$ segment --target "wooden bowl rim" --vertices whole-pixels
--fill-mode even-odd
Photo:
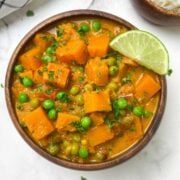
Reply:
[[[179,17],[180,19],[180,11],[179,13],[173,10],[167,10],[163,8],[155,3],[154,3],[150,0],[145,0],[145,1],[148,5],[149,6],[154,9],[160,13],[165,15],[168,16],[175,17]]]
[[[49,154],[35,143],[27,134],[20,125],[17,118],[16,113],[13,107],[12,95],[11,90],[12,77],[13,67],[19,54],[21,50],[32,37],[36,33],[44,28],[56,23],[57,22],[70,17],[84,17],[82,16],[88,17],[103,18],[108,19],[117,23],[125,26],[130,29],[138,29],[128,22],[122,19],[121,18],[105,12],[93,10],[74,10],[58,14],[47,19],[42,22],[34,27],[33,29],[28,32],[20,42],[14,51],[10,59],[6,75],[5,84],[5,90],[6,104],[12,121],[18,131],[22,137],[31,147],[33,149],[39,154],[50,161],[62,166],[78,170],[96,170],[108,168],[112,167],[125,161],[132,157],[145,147],[145,145],[149,142],[159,126],[164,112],[166,101],[167,90],[166,85],[166,77],[160,77],[161,87],[162,85],[160,99],[157,111],[155,116],[151,124],[142,139],[126,151],[123,153],[111,159],[101,163],[85,164],[74,163],[63,159],[58,158]]]

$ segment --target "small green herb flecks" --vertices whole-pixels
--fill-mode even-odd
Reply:
[[[63,91],[59,91],[56,95],[56,99],[57,99],[62,102],[67,103],[69,103],[71,100],[70,101],[69,97],[67,93]]]
[[[38,69],[38,73],[41,77],[43,75],[43,71],[39,70]]]
[[[45,35],[41,35],[40,38],[45,41],[48,41],[50,39]]]
[[[23,109],[23,105],[18,105],[16,108],[20,111],[24,110]]]
[[[121,81],[123,85],[124,84],[130,83],[132,78],[132,74],[128,73],[125,77],[123,77]]]
[[[128,130],[132,132],[136,131],[136,128],[135,127],[132,127]]]
[[[46,65],[44,65],[43,68],[43,72],[47,72],[47,70],[48,70]]]
[[[49,80],[54,80],[54,71],[49,71],[48,76]]]
[[[57,112],[61,112],[63,110],[59,107],[57,107],[56,110]]]
[[[46,90],[45,93],[49,95],[53,92],[53,89],[50,88]]]
[[[173,70],[171,69],[169,69],[167,74],[168,74],[169,77],[173,72]]]
[[[34,12],[32,10],[28,10],[26,13],[26,16],[29,17],[34,16]]]
[[[58,37],[62,37],[62,36],[64,32],[64,30],[59,28],[58,28],[56,32]]]
[[[81,180],[87,180],[85,177],[81,176]]]
[[[84,82],[85,78],[86,77],[81,76],[78,78],[80,82]]]
[[[82,126],[80,121],[74,121],[69,124],[72,125],[75,129],[76,127],[77,131],[82,132],[86,131],[85,130]]]
[[[34,58],[38,60],[42,60],[41,59],[39,56],[35,55]]]
[[[114,123],[117,123],[119,121],[115,118],[113,118],[107,117],[106,119],[105,117],[105,122],[109,128],[112,128]]]
[[[36,93],[41,92],[43,91],[43,84],[41,84],[37,86],[34,90],[34,92],[38,92]]]
[[[3,88],[4,88],[3,84],[1,83],[0,82],[0,87]]]

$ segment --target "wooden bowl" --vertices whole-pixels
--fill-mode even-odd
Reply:
[[[160,99],[158,107],[157,112],[149,128],[142,139],[137,143],[125,152],[112,159],[108,160],[104,162],[91,164],[81,164],[75,163],[62,159],[56,157],[49,154],[35,143],[22,128],[18,122],[18,120],[13,104],[12,95],[11,91],[13,71],[13,67],[17,58],[21,51],[25,46],[27,42],[31,40],[34,35],[39,31],[43,30],[44,28],[51,27],[61,20],[69,18],[78,17],[87,17],[104,18],[118,23],[125,26],[129,29],[136,29],[134,26],[118,17],[107,13],[98,11],[90,10],[74,10],[76,11],[71,11],[59,14],[47,19],[35,27],[29,32],[26,35],[21,41],[15,50],[10,60],[9,65],[7,70],[5,87],[6,101],[9,113],[14,124],[16,128],[26,142],[38,153],[42,156],[51,161],[59,165],[70,168],[82,170],[95,170],[107,168],[122,163],[136,154],[148,143],[157,129],[162,118],[163,113],[165,108],[166,96],[166,81],[165,77],[160,77],[161,86],[162,86]]]
[[[155,24],[166,26],[175,26],[180,25],[180,13],[176,12],[172,10],[166,10],[160,7],[154,3],[153,3],[149,0],[131,0],[133,4],[137,10],[140,15],[149,21]]]

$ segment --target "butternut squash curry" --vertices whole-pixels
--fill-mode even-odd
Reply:
[[[160,95],[159,91],[161,87],[158,75],[151,71],[141,66],[132,60],[110,49],[109,43],[113,37],[129,30],[125,27],[105,19],[91,19],[70,19],[65,21],[59,22],[56,28],[49,31],[37,33],[21,54],[20,54],[14,67],[12,91],[16,112],[20,125],[39,146],[52,155],[74,162],[81,163],[88,163],[103,162],[116,156],[128,149],[141,139],[152,121],[158,105]]]

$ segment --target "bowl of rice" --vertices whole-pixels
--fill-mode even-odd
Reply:
[[[143,17],[147,20],[155,24],[167,26],[174,26],[180,25],[180,0],[132,0],[132,2],[134,6]]]

